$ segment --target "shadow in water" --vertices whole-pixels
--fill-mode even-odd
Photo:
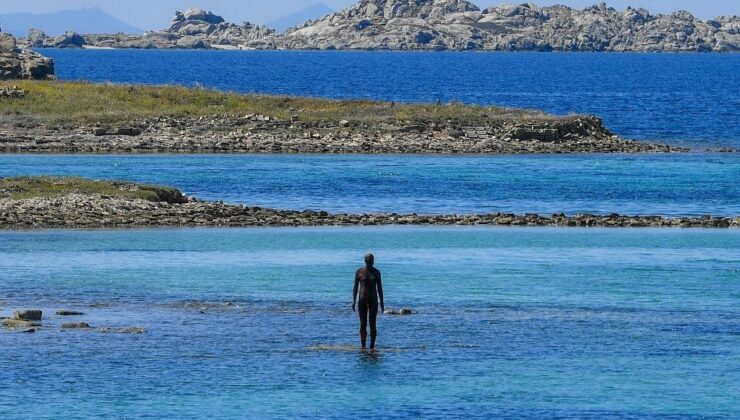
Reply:
[[[376,349],[371,350],[369,349],[361,349],[359,354],[360,358],[359,357],[360,362],[366,363],[379,364],[382,360],[381,353]]]

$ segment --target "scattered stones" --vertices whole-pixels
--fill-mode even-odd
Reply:
[[[25,90],[19,89],[15,86],[11,87],[7,86],[0,86],[0,98],[21,99],[25,97],[27,93]]]
[[[18,310],[14,311],[13,316],[14,320],[31,321],[41,321],[42,317],[42,311],[35,309],[27,309],[23,310]]]
[[[77,311],[60,309],[56,311],[56,315],[59,316],[81,316],[85,315],[85,313]]]
[[[399,310],[387,309],[384,312],[384,314],[389,315],[405,316],[410,315],[414,313],[411,309],[405,308],[403,308]]]
[[[88,323],[84,322],[73,322],[71,323],[66,323],[62,324],[61,328],[64,329],[91,329],[91,327]]]

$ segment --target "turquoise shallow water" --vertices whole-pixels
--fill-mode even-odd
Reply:
[[[461,416],[632,417],[740,417],[740,282],[740,231],[627,229],[423,228],[368,228],[0,232],[0,314],[21,306],[81,309],[89,314],[82,318],[95,326],[144,326],[148,331],[141,335],[111,335],[79,331],[59,332],[60,319],[48,316],[43,330],[35,334],[0,333],[4,353],[0,361],[0,418],[73,418],[82,416],[143,417],[311,417],[344,418],[357,415],[392,418]],[[414,307],[418,315],[380,318],[380,349],[374,356],[350,348],[356,343],[356,319],[349,307],[353,273],[367,249],[374,251],[383,274],[388,307]],[[204,313],[185,304],[190,300],[233,303],[207,307]]]
[[[669,215],[673,216],[710,214],[732,216],[740,216],[740,154],[691,154],[654,155],[482,156],[397,156],[255,155],[149,155],[142,156],[99,155],[0,155],[0,176],[35,175],[41,174],[86,176],[91,178],[120,179],[171,185],[202,199],[288,209],[312,209],[336,212],[417,212],[421,213],[534,212],[544,214],[563,212],[571,214],[582,212]]]

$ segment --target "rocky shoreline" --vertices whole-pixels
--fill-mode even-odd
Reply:
[[[725,52],[740,51],[740,17],[724,16],[703,22],[684,10],[667,15],[655,15],[644,9],[629,8],[619,11],[602,3],[580,10],[560,5],[540,7],[532,3],[496,6],[483,9],[466,0],[362,0],[347,8],[279,33],[269,27],[245,23],[239,25],[227,22],[221,17],[203,9],[189,9],[185,13],[177,12],[168,28],[141,34],[78,34],[70,32],[52,38],[33,28],[22,42],[29,47],[64,48],[203,49],[350,50],[460,50],[513,51],[558,51]]]
[[[554,214],[547,216],[532,214],[521,215],[500,213],[472,215],[366,214],[332,214],[322,211],[304,211],[282,210],[227,204],[220,202],[206,202],[184,196],[168,188],[168,193],[153,201],[100,194],[88,194],[73,192],[53,197],[12,198],[10,190],[0,190],[0,230],[9,230],[183,227],[258,227],[343,226],[406,225],[468,226],[483,225],[512,226],[590,227],[661,227],[700,228],[740,228],[740,217],[681,217],[606,215],[581,214],[577,215]],[[118,188],[127,191],[137,188],[135,184],[117,183]]]
[[[598,117],[534,117],[483,118],[466,121],[443,121],[423,120],[388,122],[342,121],[320,120],[302,121],[298,114],[287,120],[265,115],[251,114],[243,116],[217,115],[206,117],[177,117],[165,116],[107,123],[86,124],[50,122],[41,119],[16,115],[0,116],[0,153],[271,153],[342,154],[421,154],[428,153],[453,154],[596,153],[654,153],[687,152],[686,148],[621,139],[609,131]]]

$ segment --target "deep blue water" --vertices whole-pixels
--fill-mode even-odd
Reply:
[[[0,316],[23,305],[44,308],[45,328],[34,334],[0,332],[3,350],[0,359],[0,418],[152,417],[157,418],[348,418],[551,417],[570,418],[739,418],[740,373],[740,231],[628,229],[456,228],[393,228],[362,228],[21,232],[0,232]],[[367,250],[375,251],[389,308],[412,307],[419,313],[405,318],[380,317],[379,352],[372,354],[357,351],[356,316],[350,309],[353,273]],[[88,314],[80,318],[97,327],[143,326],[148,332],[137,336],[58,330],[63,320],[52,314],[57,308],[80,309]],[[203,309],[185,307],[190,300],[233,304]]]
[[[740,154],[684,154],[680,155],[499,156],[341,156],[293,155],[0,155],[0,176],[35,175],[74,175],[100,179],[121,179],[177,186],[188,194],[205,199],[277,208],[325,210],[335,212],[411,212],[424,213],[533,212],[548,214],[561,211],[570,214],[582,212],[635,214],[692,215],[712,214],[740,216]]]
[[[740,54],[610,54],[406,52],[187,51],[85,50],[42,50],[56,60],[56,70],[60,79],[133,83],[198,85],[232,91],[345,98],[364,98],[410,102],[456,101],[544,110],[553,114],[585,113],[601,116],[612,130],[625,137],[683,143],[695,146],[740,146]]]

